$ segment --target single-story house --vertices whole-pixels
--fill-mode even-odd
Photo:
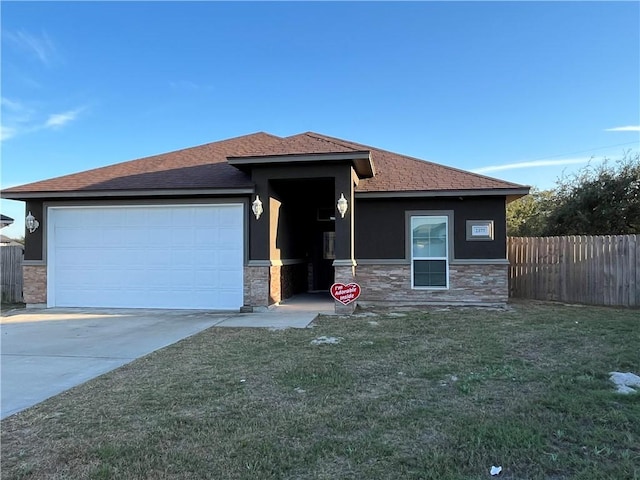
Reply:
[[[333,283],[357,283],[361,286],[360,304],[504,304],[508,297],[508,262],[506,258],[506,203],[529,193],[529,187],[310,132],[284,138],[261,132],[6,189],[1,193],[4,198],[24,201],[29,214],[25,248],[24,301],[47,306],[214,309],[246,309],[269,306],[300,292],[328,290]],[[336,311],[347,312],[355,307],[336,302]]]

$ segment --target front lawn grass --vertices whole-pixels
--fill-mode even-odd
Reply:
[[[139,360],[2,421],[1,474],[7,479],[485,479],[492,465],[504,467],[499,479],[640,479],[640,394],[618,395],[608,379],[609,371],[640,372],[640,311],[518,301],[505,310],[466,308],[371,311],[351,317],[321,317],[312,329],[278,331],[213,328]],[[323,335],[340,338],[339,344],[311,345],[310,341]]]

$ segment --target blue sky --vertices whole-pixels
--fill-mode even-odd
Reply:
[[[552,188],[556,179],[591,162],[620,158],[625,150],[640,150],[640,4],[636,2],[291,2],[1,2],[2,188],[259,131],[283,136],[313,131],[540,188]],[[2,230],[2,234],[22,236],[24,204],[2,200],[2,213],[16,218],[16,225]]]

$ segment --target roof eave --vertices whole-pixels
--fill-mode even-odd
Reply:
[[[255,166],[262,165],[282,164],[322,162],[337,162],[352,161],[354,169],[360,178],[372,178],[375,174],[375,169],[370,151],[355,151],[351,152],[318,153],[308,154],[261,155],[257,156],[231,156],[226,158],[229,164],[243,171],[245,171]]]
[[[21,192],[1,192],[0,197],[5,199],[25,201],[35,199],[67,199],[97,197],[108,198],[143,197],[171,197],[198,196],[203,195],[222,196],[245,195],[254,193],[254,188],[244,188],[180,189],[160,189],[138,190],[92,190],[70,191],[43,191]]]
[[[429,197],[458,197],[481,196],[503,196],[508,197],[511,201],[529,194],[530,187],[522,187],[520,188],[491,188],[469,189],[436,190],[414,191],[383,191],[355,192],[356,198],[406,198]]]

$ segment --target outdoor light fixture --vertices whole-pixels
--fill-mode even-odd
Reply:
[[[348,207],[348,203],[342,192],[340,197],[337,203],[337,209],[340,214],[343,219],[347,211]]]
[[[256,198],[252,204],[252,210],[256,218],[256,220],[258,220],[263,212],[263,205],[260,199],[259,200],[259,195],[256,194]]]
[[[29,232],[32,233],[36,231],[39,226],[39,223],[35,218],[30,211],[25,219],[25,225]]]

